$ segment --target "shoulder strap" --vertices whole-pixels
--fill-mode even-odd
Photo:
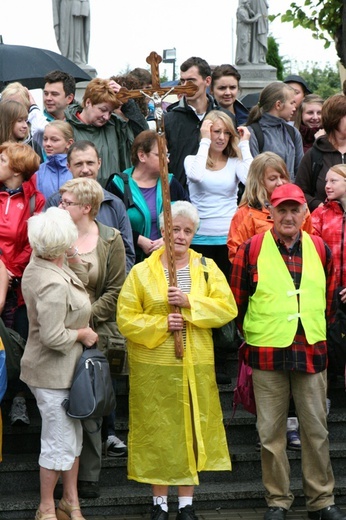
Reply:
[[[264,138],[262,129],[258,121],[256,121],[250,125],[254,132],[258,142],[259,153],[262,153],[264,145]],[[284,123],[290,136],[294,144],[295,142],[295,131],[293,126],[288,124]]]
[[[316,146],[312,146],[311,151],[311,170],[312,174],[311,181],[311,194],[315,194],[316,190],[316,186],[318,177],[323,165],[323,153],[318,149],[314,147]]]
[[[256,121],[249,125],[253,130],[255,134],[258,144],[259,153],[262,153],[264,145],[264,138],[262,129],[258,121]]]
[[[264,232],[253,236],[250,243],[249,256],[249,264],[254,266],[257,262],[257,259],[260,251],[264,236]],[[321,261],[324,267],[326,264],[326,251],[324,243],[317,235],[309,235],[313,242],[320,257]]]
[[[312,235],[309,235],[313,242],[320,257],[321,261],[324,267],[326,264],[326,250],[325,245],[322,239],[316,235],[310,234]]]
[[[254,265],[257,263],[257,259],[261,248],[264,236],[264,233],[254,235],[251,239],[249,253],[249,263],[250,265]]]
[[[294,126],[286,123],[284,123],[285,127],[286,127],[289,134],[294,144],[295,142],[296,135],[295,133]]]
[[[207,266],[206,261],[204,256],[201,257],[201,262],[203,266]],[[204,275],[206,283],[208,282],[208,273],[204,268]]]
[[[108,183],[113,180],[116,176],[120,177],[123,181],[124,185],[124,199],[123,201],[126,208],[126,210],[134,206],[134,203],[130,186],[129,185],[129,176],[126,174],[122,172],[116,172],[109,178]]]
[[[36,199],[36,194],[34,193],[30,198],[29,202],[30,212],[30,216],[32,216],[33,215],[35,211]]]

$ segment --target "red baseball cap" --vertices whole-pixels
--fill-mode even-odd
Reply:
[[[271,196],[270,204],[272,207],[276,207],[280,204],[287,201],[294,201],[300,204],[305,204],[306,202],[305,196],[301,188],[296,185],[291,183],[287,183],[282,185],[275,188]]]

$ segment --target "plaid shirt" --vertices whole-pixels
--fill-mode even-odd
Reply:
[[[304,332],[301,321],[299,320],[296,334],[292,345],[286,348],[276,348],[266,345],[259,347],[248,345],[246,352],[247,363],[253,368],[264,370],[295,370],[310,373],[322,372],[327,366],[327,345],[325,340],[312,345],[308,344]],[[238,306],[238,315],[237,320],[239,328],[242,332],[242,323],[247,310],[249,297],[255,292],[258,278],[257,265],[249,265],[249,254],[251,238],[239,247],[232,266],[231,287]],[[285,245],[275,234],[274,230],[271,230],[279,250],[293,279],[296,289],[300,286],[302,271],[302,253],[301,234],[291,248],[287,249]],[[331,253],[326,245],[326,263],[324,267],[326,275],[326,310],[327,322],[331,321],[336,309],[336,282]]]

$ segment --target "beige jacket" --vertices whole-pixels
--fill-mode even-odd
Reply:
[[[82,344],[76,342],[77,334],[77,329],[88,326],[91,312],[91,307],[89,297],[82,283],[74,273],[67,267],[60,268],[49,261],[33,256],[24,273],[22,280],[22,289],[28,313],[29,325],[29,335],[21,363],[21,379],[30,386],[53,389],[65,389],[70,387],[76,364],[82,352]]]

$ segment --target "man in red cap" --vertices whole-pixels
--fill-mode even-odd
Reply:
[[[262,478],[266,491],[267,510],[263,520],[284,520],[294,498],[290,488],[289,465],[286,450],[286,426],[290,397],[292,393],[300,425],[303,487],[309,518],[313,520],[346,520],[346,516],[334,503],[334,480],[329,453],[326,401],[327,375],[326,315],[328,320],[334,315],[336,283],[330,250],[319,237],[311,236],[300,230],[308,207],[302,190],[294,184],[286,184],[275,188],[271,198],[271,213],[274,223],[273,229],[253,237],[239,247],[232,266],[231,287],[238,306],[238,325],[245,338],[247,346],[246,355],[247,363],[253,368],[253,381],[257,412],[257,426],[261,443]]]

